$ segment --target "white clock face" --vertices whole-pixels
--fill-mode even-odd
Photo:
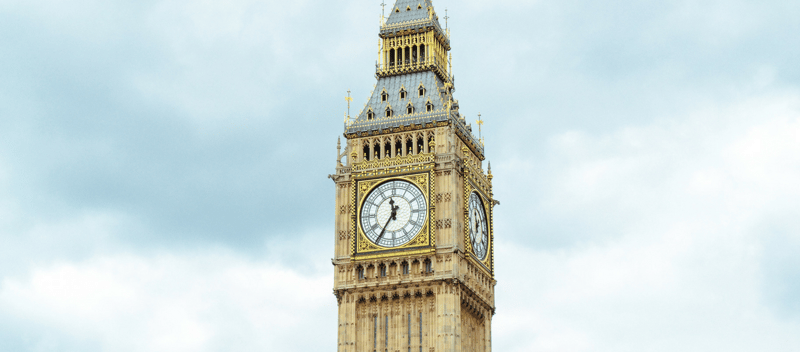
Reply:
[[[486,258],[488,250],[488,229],[485,211],[481,197],[475,192],[471,192],[469,199],[469,206],[468,211],[469,217],[468,221],[469,233],[474,254],[481,260]]]
[[[427,215],[427,203],[422,191],[412,183],[400,180],[392,180],[384,183],[372,190],[365,199],[360,212],[360,221],[362,229],[367,237],[374,243],[383,247],[396,247],[408,243],[421,231]]]

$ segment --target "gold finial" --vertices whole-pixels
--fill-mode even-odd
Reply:
[[[347,102],[347,113],[345,116],[345,123],[348,123],[350,119],[350,103],[353,99],[351,96],[351,92],[352,91],[348,90],[348,94],[345,98],[345,99]]]
[[[444,18],[446,22],[446,30],[448,27],[448,21],[449,17],[448,14],[448,10],[446,7],[445,12],[446,14]]]
[[[488,162],[487,174],[488,174],[487,178],[488,178],[490,182],[493,178],[493,176],[491,170],[491,164],[492,163]]]
[[[482,130],[482,126],[484,123],[485,122],[481,119],[481,115],[482,114],[478,113],[478,120],[476,120],[476,124],[478,125],[479,129],[479,140],[482,145],[483,145]]]

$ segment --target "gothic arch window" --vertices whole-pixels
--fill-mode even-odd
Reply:
[[[414,108],[412,104],[408,104],[407,109],[407,114],[413,114],[414,112]]]
[[[374,117],[374,113],[371,108],[367,112],[367,118],[368,120],[372,120]]]
[[[363,148],[363,156],[366,162],[370,160],[370,148],[369,144],[365,144]]]
[[[403,148],[402,142],[400,138],[397,138],[395,141],[395,151],[397,155],[403,154],[402,153],[402,146]]]
[[[432,262],[430,259],[426,259],[424,263],[424,271],[427,273],[433,273]]]
[[[408,64],[410,63],[410,47],[406,46],[408,47],[405,47],[404,54],[403,58],[405,63]]]
[[[391,156],[391,141],[387,138],[384,144],[384,158],[390,158]]]
[[[388,100],[388,93],[385,91],[384,90],[381,94],[381,101],[383,102],[387,102]]]
[[[417,149],[420,154],[424,153],[424,140],[422,136],[420,135],[417,139]]]
[[[389,64],[390,66],[394,66],[395,64],[395,49],[390,49],[389,54]]]
[[[392,117],[393,113],[392,109],[390,108],[392,107],[387,107],[385,111],[385,116],[388,117]]]
[[[413,62],[417,62],[418,61],[417,58],[418,57],[417,54],[418,53],[417,48],[418,48],[415,44],[412,48],[411,59],[412,57]]]
[[[420,97],[424,96],[424,95],[426,91],[423,85],[420,85],[418,89],[418,92]]]
[[[364,269],[362,266],[358,266],[357,271],[358,279],[361,280],[365,279],[365,274]]]
[[[425,54],[425,49],[426,49],[424,44],[421,44],[420,46],[419,53],[420,61],[422,61],[424,62],[426,58]]]
[[[382,264],[379,266],[380,276],[382,277],[386,277],[387,275],[387,270],[386,265]]]
[[[413,153],[413,137],[408,137],[410,138],[406,139],[406,148],[407,152],[406,155],[412,155]]]
[[[402,87],[399,93],[400,99],[406,99],[407,95],[407,93],[405,89],[403,88]]]
[[[402,269],[402,274],[405,275],[409,275],[410,269],[408,262],[404,261],[401,265]]]

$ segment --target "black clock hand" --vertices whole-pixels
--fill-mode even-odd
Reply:
[[[379,242],[384,234],[388,225],[390,221],[395,220],[396,220],[396,212],[399,208],[399,206],[394,206],[394,202],[393,199],[390,199],[390,205],[392,209],[392,212],[390,216],[387,220],[381,232],[375,242]]]

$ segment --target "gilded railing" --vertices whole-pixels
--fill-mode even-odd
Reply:
[[[391,158],[370,160],[356,163],[351,167],[354,172],[378,168],[383,168],[403,165],[412,164],[429,163],[434,162],[435,157],[435,153],[429,153],[427,154],[421,154],[402,156]]]

